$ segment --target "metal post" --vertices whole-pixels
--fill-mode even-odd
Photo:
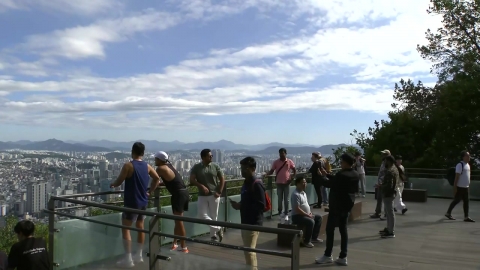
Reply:
[[[154,234],[159,232],[158,223],[159,218],[155,216],[150,219],[149,226],[149,230],[148,228],[149,234],[149,270],[160,270],[160,265],[157,259],[157,255],[160,255],[160,250],[159,239],[157,238],[162,238],[157,236]]]
[[[160,193],[161,195],[160,188],[157,188],[154,193],[154,205],[155,205],[157,209],[156,209],[158,213],[161,213],[162,208],[161,204]],[[162,220],[160,218],[157,224],[156,223],[158,231],[162,231],[162,227],[161,229],[162,224]],[[159,245],[161,248],[162,244],[162,237],[160,237],[158,239]],[[160,250],[159,251],[160,253]]]
[[[291,270],[299,270],[300,268],[300,242],[303,236],[303,232],[300,232],[300,234],[295,234],[292,242],[291,259]]]
[[[225,186],[223,192],[222,191],[224,198],[224,221],[227,222],[228,222],[228,208],[229,204],[228,199],[228,191],[227,186],[228,188],[228,183],[229,182],[225,181]],[[226,231],[227,229],[227,227],[223,227],[223,231]]]
[[[49,259],[51,263],[50,269],[53,270],[55,264],[54,259],[54,241],[55,237],[54,235],[56,231],[55,226],[55,215],[54,213],[50,213],[48,222],[49,230],[48,243],[49,247]],[[55,200],[51,197],[48,202],[48,210],[53,211],[55,211]]]

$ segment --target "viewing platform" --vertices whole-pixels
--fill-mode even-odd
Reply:
[[[377,232],[386,226],[386,221],[370,218],[369,214],[373,213],[376,202],[373,194],[368,194],[365,198],[357,198],[362,204],[362,213],[359,219],[349,223],[348,230],[349,235],[348,258],[349,266],[353,269],[410,269],[414,270],[433,269],[480,269],[480,232],[476,223],[467,223],[462,221],[463,213],[462,204],[457,205],[452,214],[459,219],[453,222],[443,217],[452,199],[429,198],[427,202],[405,202],[409,210],[405,215],[396,214],[396,239],[382,239]],[[80,220],[70,219],[50,223],[52,235],[49,250],[53,252],[53,261],[58,265],[53,269],[116,269],[115,262],[124,253],[120,227],[121,219],[120,212],[92,217],[84,217]],[[149,258],[144,256],[145,263],[136,265],[134,269],[246,269],[240,233],[240,228],[228,229],[221,244],[211,243],[207,225],[189,222],[185,223],[187,234],[195,242],[187,242],[190,251],[189,255],[169,250],[171,238],[158,237],[162,246],[159,253],[160,257],[169,261],[159,259],[157,268],[149,268]],[[325,243],[318,243],[312,248],[298,248],[298,259],[292,259],[278,254],[293,254],[297,251],[292,247],[278,247],[276,233],[261,232],[257,244],[257,249],[276,254],[272,255],[257,253],[259,269],[292,269],[292,261],[298,260],[298,269],[317,269],[330,266],[315,265],[314,259],[324,254]],[[452,188],[445,179],[423,178],[410,177],[415,188],[428,190],[428,196],[443,197],[442,194],[452,196]],[[264,229],[276,229],[278,224],[276,191],[270,179],[265,185],[272,198],[272,211],[265,213]],[[239,211],[233,210],[223,197],[219,212],[218,221],[226,221],[232,225],[241,226]],[[173,220],[169,218],[160,218],[159,233],[173,234]],[[229,180],[227,184],[227,197],[239,201],[238,195],[233,195],[241,182],[237,180]],[[480,201],[470,201],[470,214],[473,219],[480,217]],[[479,181],[472,181],[471,199],[480,199]],[[333,256],[339,256],[340,235],[336,229]],[[316,196],[310,183],[306,190],[310,203],[316,202]],[[197,213],[196,203],[194,200],[185,216],[195,218]],[[376,180],[376,176],[367,176],[367,190],[371,193]],[[161,214],[171,214],[171,207],[163,205],[160,209]],[[322,209],[311,209],[316,214],[329,215]],[[147,233],[144,251],[148,252],[149,238]],[[73,200],[80,200],[80,196],[97,196],[89,194],[77,195]],[[145,229],[149,230],[148,223],[152,220],[147,217]],[[136,239],[136,233],[132,231],[132,239]],[[157,208],[151,208],[152,215],[156,212]],[[55,209],[60,216],[61,209]],[[319,237],[325,240],[325,234]]]

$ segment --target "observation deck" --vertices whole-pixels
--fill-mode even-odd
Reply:
[[[450,269],[480,269],[480,229],[476,223],[467,223],[462,221],[463,214],[462,203],[458,204],[453,213],[458,219],[454,221],[447,220],[444,216],[452,197],[452,188],[442,176],[445,170],[431,171],[416,169],[406,169],[414,189],[427,189],[429,198],[427,202],[405,202],[409,210],[405,215],[396,214],[396,239],[380,239],[378,232],[386,226],[386,221],[370,218],[369,214],[373,213],[376,203],[373,194],[369,194],[364,198],[357,198],[362,204],[362,216],[348,225],[349,240],[348,251],[349,266],[359,270],[374,269],[410,269],[414,270],[433,269],[437,270]],[[239,201],[239,187],[243,180],[227,180],[227,187],[221,200],[217,222],[197,219],[196,189],[192,189],[192,201],[184,218],[187,235],[187,243],[190,253],[173,252],[169,250],[176,217],[172,215],[168,194],[158,190],[153,200],[153,207],[148,209],[150,216],[145,221],[146,242],[143,250],[148,253],[152,250],[156,256],[144,256],[145,263],[136,265],[134,269],[246,269],[241,234],[240,229],[252,230],[256,228],[240,224],[240,213],[229,206],[228,199]],[[118,212],[90,217],[78,217],[68,214],[68,210],[77,207],[99,208],[122,211],[123,207],[110,204],[101,204],[83,200],[88,197],[99,196],[106,193],[78,194],[60,197],[52,197],[50,201],[50,223],[49,250],[56,269],[117,269],[115,263],[124,252],[121,234],[121,213]],[[325,249],[325,243],[318,243],[312,248],[296,248],[295,244],[286,248],[277,246],[277,233],[288,233],[294,235],[298,246],[299,230],[277,229],[278,220],[276,192],[272,177],[264,182],[272,199],[272,211],[265,213],[266,218],[257,243],[258,269],[315,269],[332,266],[321,266],[314,263],[315,258],[322,255]],[[473,219],[480,219],[480,191],[480,181],[476,181],[476,172],[472,172],[470,215]],[[208,224],[227,227],[223,241],[219,243],[210,242]],[[367,174],[367,192],[373,193],[377,176]],[[317,200],[312,184],[308,183],[306,192],[311,205]],[[335,236],[333,256],[339,255],[340,236],[337,229]],[[56,201],[64,201],[71,205],[65,209],[52,207]],[[327,215],[323,209],[312,209],[315,214]],[[61,216],[68,216],[70,220],[57,220]],[[136,240],[136,232],[132,230],[132,239]],[[373,168],[366,173],[377,171]],[[325,234],[319,238],[325,239]]]

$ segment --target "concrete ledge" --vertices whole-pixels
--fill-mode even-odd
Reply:
[[[427,202],[427,190],[425,189],[404,189],[402,195],[402,200],[406,202]]]
[[[361,218],[362,214],[362,201],[356,201],[354,204],[350,213],[349,220],[350,222]]]

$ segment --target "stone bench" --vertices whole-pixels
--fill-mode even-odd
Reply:
[[[277,244],[278,246],[287,247],[291,247],[293,241],[294,235],[288,234],[277,234]],[[328,218],[328,213],[322,212],[320,213],[315,213],[313,214],[318,214],[322,216],[322,222],[320,231],[320,235],[325,234],[326,225]],[[292,224],[283,224],[279,223],[278,225],[277,223],[277,228],[288,229],[298,230],[302,230],[304,233],[304,228],[299,226],[300,225]]]
[[[427,190],[425,189],[413,189],[405,188],[403,191],[402,196],[402,200],[406,202],[427,202]]]

